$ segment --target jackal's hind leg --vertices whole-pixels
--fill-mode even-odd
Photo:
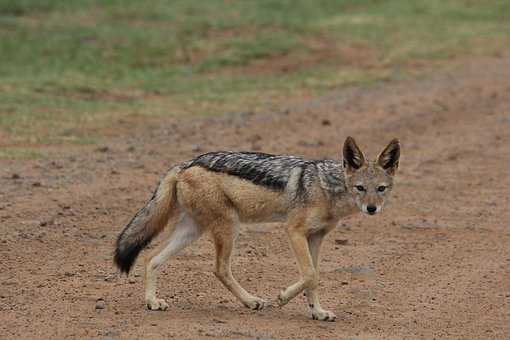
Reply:
[[[156,271],[158,267],[172,256],[199,238],[201,234],[199,227],[186,215],[176,224],[175,228],[168,238],[159,249],[155,251],[150,255],[146,266],[145,277],[145,297],[147,308],[150,310],[166,310],[169,306],[165,300],[156,297],[156,288],[157,278]]]
[[[231,257],[237,235],[234,224],[225,221],[222,225],[216,228],[212,228],[214,241],[216,250],[216,264],[214,274],[231,293],[247,307],[254,310],[259,310],[265,307],[266,301],[250,294],[240,285],[232,275],[231,266]]]

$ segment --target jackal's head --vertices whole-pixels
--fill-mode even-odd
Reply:
[[[354,199],[359,209],[363,212],[372,215],[381,211],[386,200],[389,196],[392,190],[394,176],[398,167],[400,154],[400,143],[398,139],[393,139],[384,149],[379,155],[376,161],[368,161],[352,137],[348,137],[344,143],[343,152],[343,164],[347,189]]]

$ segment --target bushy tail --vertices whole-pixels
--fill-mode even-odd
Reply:
[[[176,206],[175,198],[176,188],[176,175],[180,168],[174,166],[161,181],[151,198],[144,207],[140,209],[120,234],[117,240],[114,261],[117,266],[122,272],[129,273],[130,270],[140,252],[147,246],[149,242],[163,230]]]

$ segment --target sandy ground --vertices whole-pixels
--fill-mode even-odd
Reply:
[[[279,111],[253,115],[249,110],[217,118],[173,118],[137,123],[120,121],[113,128],[120,136],[107,138],[101,147],[60,147],[50,150],[51,157],[42,160],[0,161],[0,338],[236,338],[278,339],[283,338],[359,339],[382,338],[455,338],[502,339],[510,335],[510,237],[509,222],[510,116],[510,58],[466,59],[444,71],[416,80],[383,83],[370,88],[348,88],[318,98],[294,99]],[[338,314],[336,323],[312,321],[302,295],[284,307],[251,312],[240,305],[213,275],[213,245],[206,236],[163,266],[159,283],[160,295],[172,304],[167,312],[147,312],[143,299],[143,253],[130,277],[121,276],[112,265],[113,244],[118,233],[149,196],[161,174],[172,164],[203,152],[220,149],[255,150],[276,153],[291,153],[313,158],[339,157],[341,144],[347,135],[353,135],[372,157],[395,135],[402,139],[403,153],[393,200],[382,215],[371,217],[358,215],[340,222],[323,247],[320,290],[323,306]],[[278,225],[249,225],[242,228],[234,261],[234,273],[247,290],[269,300],[299,276],[283,228]],[[96,309],[98,299],[104,299],[104,309]]]

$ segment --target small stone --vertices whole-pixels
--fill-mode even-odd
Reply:
[[[15,173],[13,174],[12,174],[11,178],[14,179],[20,179],[21,177],[19,174]]]
[[[96,302],[95,309],[104,309],[105,307],[105,302],[103,298],[99,298]]]
[[[49,164],[52,164],[50,165],[57,169],[61,169],[64,167],[61,164],[54,161],[53,161]]]
[[[259,134],[255,134],[251,136],[248,138],[248,142],[249,141],[253,143],[257,142],[262,140],[262,138]]]
[[[327,119],[323,119],[321,122],[322,125],[325,126],[329,126],[331,125],[331,121]]]
[[[350,284],[346,281],[341,281],[341,285],[347,285]]]
[[[111,339],[118,338],[120,336],[120,332],[115,330],[107,330],[103,335],[103,339]]]
[[[201,151],[202,148],[201,147],[199,144],[193,144],[191,147],[191,151],[193,152],[197,152]]]
[[[357,266],[353,266],[351,267],[341,267],[336,269],[335,271],[338,272],[353,274],[373,275],[374,274],[374,270],[370,267]]]
[[[109,147],[107,146],[102,146],[100,147],[99,147],[95,150],[99,152],[105,153],[109,151]]]
[[[38,181],[35,182],[31,185],[34,187],[41,187],[42,185],[42,183]]]
[[[348,240],[346,239],[335,239],[335,244],[340,245],[346,245],[348,244]]]
[[[136,280],[132,277],[131,276],[128,280],[128,283],[131,284],[135,284],[136,282]]]

